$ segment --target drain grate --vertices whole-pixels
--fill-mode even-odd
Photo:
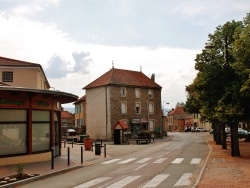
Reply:
[[[225,162],[225,159],[223,158],[213,158],[213,162],[216,163],[221,163]]]

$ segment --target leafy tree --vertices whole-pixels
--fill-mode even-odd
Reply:
[[[215,133],[217,132],[216,142],[217,140],[219,144],[221,130],[224,150],[226,145],[225,130],[225,124],[230,125],[231,129],[231,144],[232,156],[240,156],[238,137],[238,123],[243,119],[249,119],[249,109],[248,105],[250,101],[250,21],[250,14],[247,15],[243,22],[239,21],[238,22],[234,21],[228,22],[221,26],[218,26],[213,34],[209,34],[210,43],[206,46],[212,48],[209,50],[203,50],[201,54],[197,54],[195,68],[198,72],[196,77],[193,83],[186,87],[186,90],[188,94],[185,109],[192,113],[199,111],[203,117],[205,117],[214,125]]]

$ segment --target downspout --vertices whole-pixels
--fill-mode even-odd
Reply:
[[[107,97],[107,85],[105,88],[105,96],[106,110],[106,142],[108,139],[108,132],[107,134],[108,128],[108,108],[107,104],[108,106]]]

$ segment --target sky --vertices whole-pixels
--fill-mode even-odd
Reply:
[[[143,72],[149,78],[154,72],[156,83],[162,86],[162,107],[167,108],[174,108],[178,102],[185,102],[187,94],[184,90],[186,86],[192,83],[197,73],[194,69],[196,54],[201,53],[209,34],[214,32],[217,26],[222,25],[231,20],[240,21],[249,13],[250,0],[140,0],[13,0],[0,0],[0,56],[41,64],[49,82],[53,89],[74,94],[81,97],[85,94],[84,87],[111,69],[112,65],[116,68]],[[73,107],[72,102],[62,106],[66,107]]]

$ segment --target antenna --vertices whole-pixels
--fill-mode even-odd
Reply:
[[[114,63],[112,59],[112,68],[114,68]]]
[[[142,72],[142,66],[140,66],[140,72]]]

